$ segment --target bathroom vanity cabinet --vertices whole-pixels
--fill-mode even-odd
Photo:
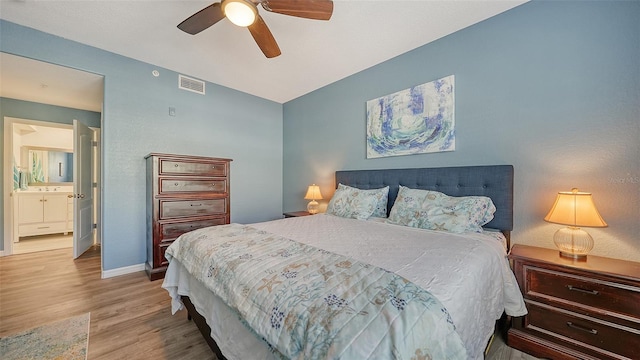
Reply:
[[[66,234],[73,231],[73,204],[72,193],[62,192],[18,192],[14,194],[14,229],[16,229],[15,241],[18,241],[19,237],[60,233]]]

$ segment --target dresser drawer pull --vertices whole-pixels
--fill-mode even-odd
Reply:
[[[179,185],[180,184],[176,182],[175,184],[174,182],[174,186],[178,187]]]
[[[198,206],[202,206],[202,204],[200,203],[198,204],[190,204],[190,206],[194,207]]]
[[[597,335],[598,331],[594,329],[587,328],[579,325],[573,324],[573,323],[569,321],[566,323],[568,327],[586,332],[590,333],[594,335]]]
[[[570,285],[565,286],[571,291],[576,291],[589,294],[595,295],[599,295],[599,292],[595,290],[589,290],[576,287]]]

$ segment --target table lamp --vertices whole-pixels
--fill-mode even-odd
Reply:
[[[318,213],[319,203],[315,200],[323,199],[318,185],[313,184],[308,187],[308,189],[304,199],[311,200],[307,206],[307,210],[310,214],[314,214]]]
[[[577,188],[573,188],[571,192],[559,192],[551,209],[544,219],[546,221],[570,226],[560,229],[554,234],[554,242],[556,246],[560,251],[560,255],[576,259],[584,259],[589,251],[593,248],[594,244],[593,238],[584,230],[579,227],[607,227],[607,225],[600,215],[594,204],[591,193],[583,192],[579,192]]]

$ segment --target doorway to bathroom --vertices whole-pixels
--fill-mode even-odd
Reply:
[[[66,248],[73,248],[74,259],[92,247],[94,251],[101,246],[97,230],[99,195],[98,191],[99,175],[99,153],[98,149],[100,128],[91,129],[76,122],[72,125],[51,123],[25,119],[4,117],[7,153],[12,160],[11,170],[5,172],[13,176],[13,184],[10,188],[8,213],[10,221],[4,224],[10,239],[5,239],[4,255],[17,254]],[[81,141],[82,137],[85,138],[84,150]],[[77,127],[81,127],[85,132],[81,133]]]

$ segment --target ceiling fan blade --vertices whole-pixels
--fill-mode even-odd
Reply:
[[[328,20],[331,18],[333,10],[333,1],[329,0],[266,0],[262,2],[263,8],[268,11],[297,17],[320,20]]]
[[[194,35],[206,29],[226,17],[225,16],[221,7],[221,3],[215,3],[199,11],[180,23],[177,27],[181,30],[192,35]]]
[[[248,27],[249,30],[254,39],[264,54],[267,58],[271,58],[279,56],[281,52],[277,43],[271,32],[262,18],[258,15],[254,23]]]

